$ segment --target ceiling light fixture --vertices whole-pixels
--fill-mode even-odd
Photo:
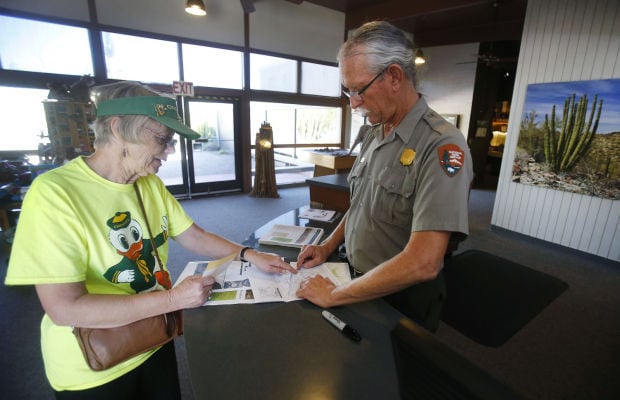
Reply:
[[[207,15],[206,9],[204,4],[202,0],[188,0],[187,3],[185,10],[187,13],[198,16],[203,16]]]
[[[416,52],[415,59],[414,61],[416,65],[420,65],[425,63],[426,61],[425,57],[421,49],[418,49]]]

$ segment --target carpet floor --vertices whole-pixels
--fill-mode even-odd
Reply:
[[[442,311],[442,320],[449,325],[474,341],[485,346],[498,347],[506,342],[568,288],[567,284],[561,280],[543,272],[538,271],[489,253],[477,250],[467,250],[446,260],[444,270],[447,289],[447,298]]]
[[[472,190],[470,200],[470,236],[461,245],[455,256],[469,250],[483,251],[565,282],[569,286],[548,304],[528,314],[529,321],[521,321],[517,330],[504,335],[509,336],[503,344],[495,347],[482,344],[472,339],[473,333],[464,333],[442,320],[436,335],[453,349],[532,399],[597,400],[614,400],[620,398],[620,321],[617,314],[620,307],[620,264],[492,227],[491,217],[495,195],[494,191]],[[0,397],[8,399],[45,400],[53,398],[44,374],[39,341],[39,325],[42,312],[33,287],[8,287],[2,284],[0,288],[0,334],[3,339],[0,343]],[[240,243],[256,229],[284,212],[309,203],[308,187],[279,189],[280,199],[254,198],[245,194],[234,194],[183,200],[182,204],[199,225]],[[188,373],[183,339],[175,340],[179,362],[179,372],[184,400],[194,400]],[[196,257],[171,243],[170,263],[172,277],[175,281],[185,264]],[[7,252],[0,249],[0,280],[5,279]],[[521,283],[510,279],[507,290],[518,290]],[[481,310],[490,305],[466,306],[468,310]],[[522,294],[521,299],[527,302],[527,296]]]

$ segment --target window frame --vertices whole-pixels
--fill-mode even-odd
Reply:
[[[342,110],[340,133],[340,143],[326,143],[298,144],[294,147],[304,148],[313,147],[345,147],[345,141],[350,135],[346,133],[348,112],[346,100],[341,96],[326,96],[305,94],[301,94],[302,62],[306,62],[337,67],[337,63],[254,49],[168,35],[100,24],[92,20],[88,22],[70,20],[65,18],[32,16],[32,14],[4,9],[0,9],[0,15],[10,16],[72,26],[88,28],[94,71],[93,77],[98,84],[116,81],[108,78],[103,50],[102,31],[108,32],[176,42],[178,50],[177,54],[180,71],[179,79],[184,80],[182,44],[188,44],[211,47],[218,49],[239,51],[243,53],[244,84],[242,89],[215,88],[203,86],[195,86],[196,96],[228,96],[239,97],[242,102],[241,122],[244,168],[249,170],[249,162],[244,161],[250,156],[250,152],[255,146],[251,139],[256,127],[250,127],[249,103],[253,101],[272,102],[315,106],[338,107]],[[288,59],[297,62],[297,89],[294,93],[263,90],[254,90],[249,87],[249,59],[251,53]],[[0,85],[20,87],[46,89],[48,83],[53,81],[69,85],[77,81],[81,76],[66,74],[55,74],[9,70],[2,69],[0,65]],[[170,93],[172,82],[168,84],[150,84],[154,89]],[[275,147],[290,147],[290,144],[282,144]],[[246,174],[245,188],[249,181]]]

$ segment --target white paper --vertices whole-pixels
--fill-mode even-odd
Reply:
[[[231,261],[224,272],[217,275],[212,295],[204,305],[251,304],[269,302],[288,302],[302,299],[295,294],[303,280],[320,274],[331,281],[337,286],[352,280],[347,263],[325,263],[313,268],[301,268],[296,275],[291,273],[277,274],[267,273],[247,262]],[[195,273],[197,262],[189,262],[176,282],[175,286],[186,277]],[[295,267],[295,262],[290,264]]]
[[[284,274],[273,274],[267,273],[255,267],[249,268],[249,280],[254,293],[255,302],[274,302],[279,301],[288,302],[302,299],[296,296],[296,293],[303,281],[308,278],[320,275],[332,281],[336,286],[347,282],[351,280],[348,265],[344,263],[325,263],[313,268],[301,268],[297,274],[288,273]],[[295,267],[295,262],[290,264]]]

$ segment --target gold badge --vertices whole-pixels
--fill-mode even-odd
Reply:
[[[406,148],[401,155],[400,159],[400,163],[404,166],[408,166],[412,164],[414,160],[416,152],[412,149],[408,148]]]

